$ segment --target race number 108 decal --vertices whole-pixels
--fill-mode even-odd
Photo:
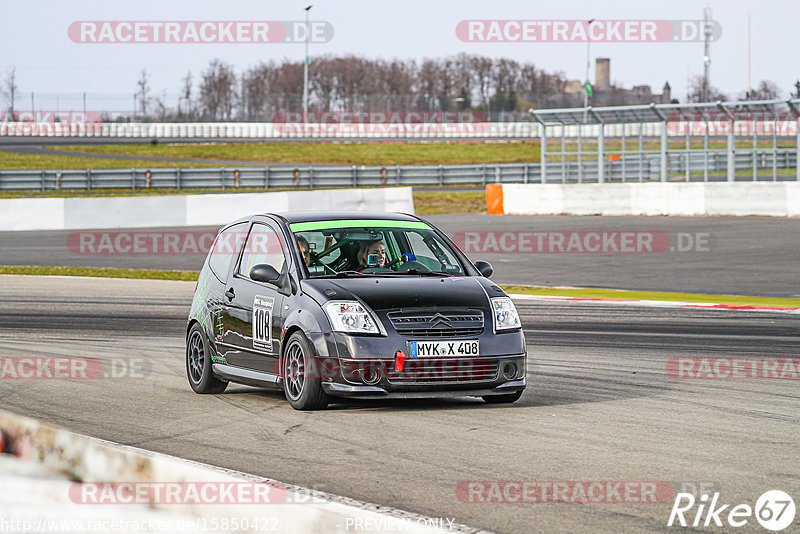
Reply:
[[[252,322],[253,336],[253,347],[271,352],[272,350],[272,322],[274,302],[274,298],[265,296],[255,295],[253,306],[253,318]]]

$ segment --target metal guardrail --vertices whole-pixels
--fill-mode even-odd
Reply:
[[[544,178],[540,162],[469,165],[380,166],[311,166],[188,168],[20,170],[0,170],[0,191],[41,191],[119,189],[188,189],[211,188],[218,189],[251,188],[266,190],[276,188],[314,188],[380,186],[442,186],[496,183],[588,183],[600,181],[597,157],[580,160],[568,157],[559,161],[548,159]],[[658,151],[621,154],[619,159],[603,161],[603,181],[608,182],[682,181],[727,181],[728,155],[726,150],[691,150],[667,153],[667,176],[662,178],[662,157]],[[794,148],[736,152],[735,158],[736,180],[800,180],[797,174],[797,154]]]

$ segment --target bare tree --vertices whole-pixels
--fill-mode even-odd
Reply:
[[[314,59],[310,66],[310,99],[313,94],[313,103],[312,108],[324,111],[330,111],[337,95],[338,81],[337,70],[333,67],[332,56],[322,56]]]
[[[778,99],[781,92],[779,86],[774,82],[767,80],[762,80],[759,84],[757,88],[750,92],[749,98],[755,100],[773,100]]]
[[[502,58],[494,62],[492,73],[496,90],[495,96],[493,97],[491,107],[497,111],[504,111],[506,112],[515,110],[517,105],[517,98],[515,88],[518,84],[520,67],[516,61],[508,59]]]
[[[418,81],[417,86],[418,90],[417,101],[418,108],[422,110],[431,110],[435,109],[437,97],[439,92],[439,69],[435,60],[429,59],[425,59],[422,63],[418,75]]]
[[[464,95],[468,95],[471,101],[473,94],[474,84],[475,80],[471,70],[472,60],[472,56],[462,53],[455,57],[453,61],[454,79],[454,84],[459,90],[459,98],[465,98]],[[464,101],[459,101],[460,107],[464,105]]]
[[[705,90],[703,77],[699,75],[695,75],[690,78],[687,93],[687,100],[690,102],[703,102],[704,89]],[[707,88],[708,102],[712,102],[720,100],[724,101],[728,99],[727,95],[717,88],[709,85]]]
[[[178,112],[179,116],[183,115],[191,117],[192,113],[192,74],[189,70],[186,75],[182,80],[182,84],[178,106]],[[185,107],[181,110],[180,102],[181,100],[185,102]]]
[[[268,63],[261,62],[255,66],[248,69],[242,74],[240,83],[241,87],[239,104],[240,114],[248,120],[255,120],[264,121],[269,120],[272,114],[278,111],[280,97],[275,95],[276,75],[276,66],[273,60]]]
[[[4,88],[12,120],[15,120],[15,101],[18,88],[16,81],[16,68],[12,67],[7,73],[5,79]]]
[[[149,80],[150,76],[146,70],[147,69],[141,69],[140,76],[137,82],[137,93],[141,103],[142,119],[146,118],[147,112],[147,103],[150,90]]]
[[[231,120],[234,106],[236,102],[236,77],[233,66],[218,59],[211,61],[208,68],[202,75],[199,102],[205,117],[214,120]]]
[[[388,78],[386,82],[387,90],[390,96],[390,101],[389,105],[390,109],[409,109],[411,106],[411,95],[415,92],[418,76],[417,72],[419,68],[414,60],[403,61],[399,60],[393,60],[387,67],[385,74]]]
[[[486,110],[502,120],[516,120],[529,108],[566,107],[581,106],[582,94],[567,91],[569,81],[564,72],[548,72],[538,68],[533,62],[462,53],[457,55],[415,61],[411,59],[374,59],[355,56],[316,56],[309,68],[309,109],[316,111],[465,110]],[[261,62],[237,74],[232,66],[216,58],[200,73],[187,72],[179,87],[177,109],[167,107],[165,94],[154,94],[149,73],[143,68],[138,76],[135,97],[135,114],[159,116],[164,120],[182,120],[202,118],[209,120],[273,120],[278,112],[295,112],[302,109],[303,62],[288,60]],[[599,105],[640,103],[652,100],[653,96],[644,85],[625,90],[618,84],[595,102]],[[10,110],[14,112],[19,97],[14,68],[0,78],[0,89]],[[773,99],[784,93],[771,81],[762,81],[749,98]],[[703,77],[694,76],[689,85],[688,101],[701,101],[703,93]],[[710,87],[710,100],[728,99],[720,90]]]
[[[154,102],[156,115],[161,122],[165,121],[170,114],[167,108],[166,102],[167,98],[166,90],[163,90],[161,95],[154,98]]]
[[[381,60],[352,56],[316,56],[310,66],[309,109],[318,111],[461,110],[490,108],[495,118],[500,114],[505,119],[515,116],[528,107],[555,107],[580,105],[574,94],[565,93],[567,81],[564,72],[547,72],[536,68],[533,63],[463,53],[453,56],[426,59],[419,63],[410,59]],[[137,83],[137,112],[146,117],[148,112],[181,120],[202,117],[207,120],[274,120],[276,113],[302,110],[303,62],[289,60],[261,62],[237,74],[231,65],[216,58],[199,74],[198,89],[194,88],[192,71],[181,80],[177,110],[167,110],[165,96],[153,100],[149,74],[143,69]],[[628,91],[621,91],[620,99],[629,99]]]
[[[436,94],[437,105],[438,109],[446,111],[452,108],[453,99],[456,97],[456,80],[457,78],[455,62],[450,58],[446,58],[437,62],[438,70]]]
[[[483,56],[473,56],[471,63],[473,76],[478,89],[478,94],[481,105],[488,107],[489,100],[491,95],[493,83],[492,75],[493,65],[491,59]]]

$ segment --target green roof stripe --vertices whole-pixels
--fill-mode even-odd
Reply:
[[[417,221],[406,221],[369,219],[367,220],[341,220],[313,221],[289,224],[292,232],[342,228],[355,228],[359,227],[376,228],[403,228],[433,230],[428,224]]]

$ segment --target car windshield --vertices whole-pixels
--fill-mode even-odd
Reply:
[[[417,221],[367,220],[341,220],[294,223],[290,226],[302,255],[310,276],[317,277],[401,276],[406,275],[439,276],[464,275],[464,268],[454,251],[428,224]]]

